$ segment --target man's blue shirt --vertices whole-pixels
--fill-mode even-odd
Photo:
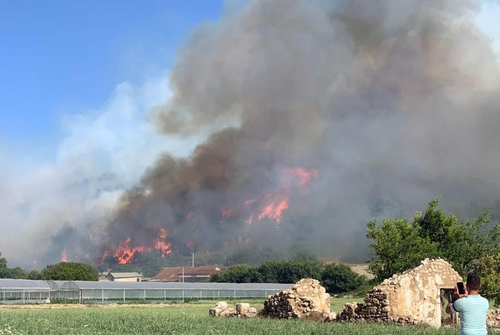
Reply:
[[[469,295],[468,297],[459,299],[453,304],[451,308],[453,312],[459,312],[459,315],[461,327],[460,333],[463,335],[486,335],[487,331],[486,324],[487,312],[489,308],[489,301],[479,295]]]

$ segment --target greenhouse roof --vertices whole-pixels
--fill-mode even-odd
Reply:
[[[34,280],[12,279],[0,279],[0,290],[20,289],[27,290],[51,290],[47,282],[40,280]]]
[[[100,289],[150,289],[185,290],[274,290],[285,290],[289,288],[291,284],[254,283],[244,283],[240,284],[230,283],[193,283],[171,282],[120,282],[98,281],[70,281],[65,283],[61,286],[61,290],[77,290],[81,289],[85,290]]]

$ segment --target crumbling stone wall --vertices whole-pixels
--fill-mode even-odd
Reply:
[[[339,320],[361,322],[393,322],[403,324],[424,324],[438,328],[441,324],[441,288],[454,288],[457,282],[462,280],[458,273],[453,269],[449,263],[441,259],[427,260],[422,261],[420,266],[385,280],[382,284],[376,287],[368,293],[365,299],[365,304],[350,303],[345,306],[343,311],[339,316]]]
[[[264,303],[264,308],[261,313],[264,316],[275,318],[286,319],[296,318],[322,321],[330,317],[330,296],[317,280],[306,278],[308,279],[302,279],[287,290],[269,296]]]
[[[496,309],[492,310],[489,310],[487,314],[487,323],[488,327],[493,328],[500,328],[500,309]]]

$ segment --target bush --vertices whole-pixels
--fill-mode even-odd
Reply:
[[[321,275],[322,267],[321,263],[312,261],[299,261],[281,260],[279,261],[268,261],[257,267],[240,264],[231,266],[224,272],[211,275],[210,280],[212,282],[256,283],[294,283],[303,278],[321,279]]]
[[[55,265],[49,265],[41,271],[42,275],[45,280],[64,280],[73,281],[77,280],[84,281],[98,281],[98,272],[96,268],[88,264],[82,263],[71,262],[67,263],[59,263]]]
[[[321,281],[327,292],[335,294],[347,292],[356,290],[365,283],[365,279],[361,276],[354,272],[349,266],[342,264],[329,264],[325,266],[321,275]]]

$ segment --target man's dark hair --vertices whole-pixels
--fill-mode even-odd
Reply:
[[[469,274],[467,278],[467,285],[469,289],[475,290],[479,290],[480,286],[480,277],[476,274]]]

